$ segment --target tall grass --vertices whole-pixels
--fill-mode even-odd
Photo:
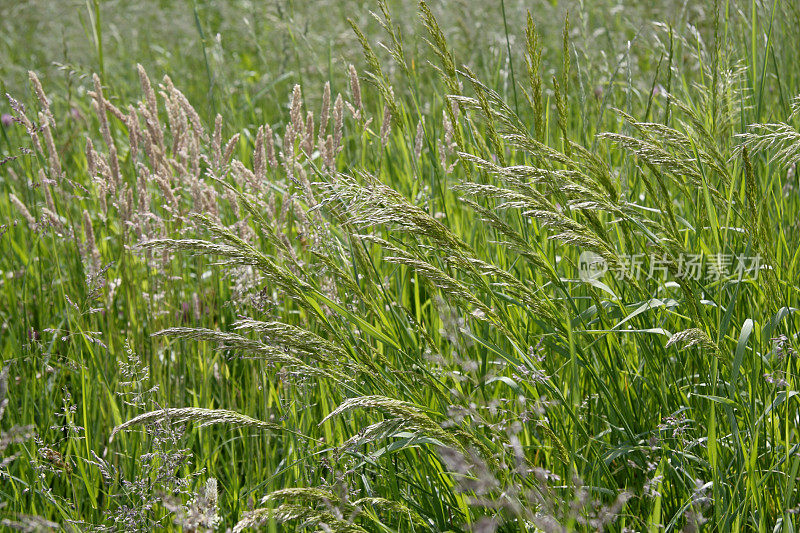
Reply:
[[[97,76],[71,77],[79,91],[29,73],[29,90],[8,98],[14,115],[3,123],[0,331],[4,368],[0,382],[0,495],[4,527],[130,530],[168,528],[357,531],[794,530],[798,510],[798,256],[798,89],[793,68],[797,11],[790,3],[684,5],[672,12],[633,6],[615,13],[581,4],[528,12],[509,2],[486,9],[488,51],[460,42],[482,28],[479,19],[459,19],[459,7],[385,4],[345,12],[328,27],[300,35],[298,21],[323,16],[281,3],[269,20],[286,22],[268,42],[285,40],[283,62],[270,63],[268,90],[245,82],[234,90],[236,75],[268,53],[256,34],[227,53],[210,28],[227,23],[225,7],[191,5],[191,22],[176,40],[197,39],[184,67],[156,81],[141,64],[116,76],[102,21],[117,14],[89,4]],[[341,56],[326,65],[305,51],[333,39]],[[608,270],[586,276],[586,258]],[[352,32],[346,42],[337,32],[347,24]]]

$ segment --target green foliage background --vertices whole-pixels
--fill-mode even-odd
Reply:
[[[189,519],[210,478],[217,479],[219,527],[322,528],[345,531],[592,530],[795,530],[799,508],[797,333],[800,233],[798,54],[800,12],[794,2],[465,2],[220,2],[90,1],[26,1],[0,4],[0,78],[3,91],[24,104],[41,144],[38,148],[21,123],[3,122],[0,151],[0,355],[7,369],[0,442],[0,515],[5,526],[115,529],[194,528]],[[284,156],[295,84],[302,88],[302,110],[320,114],[325,83],[357,110],[348,65],[358,71],[364,106],[356,116],[344,105],[342,148],[331,167],[324,162],[324,137],[304,154],[302,137],[291,145],[297,159],[250,179],[268,123]],[[108,194],[110,148],[91,100],[96,72],[106,101],[123,115],[145,98],[136,64],[142,64],[158,94],[158,116],[148,125],[164,134],[164,171],[149,151],[130,148],[130,124],[107,112],[122,182]],[[630,253],[667,257],[668,278],[606,276],[591,284],[577,277],[578,256],[591,249],[613,266]],[[691,281],[676,276],[680,255],[759,254],[765,265],[757,280],[732,275]],[[48,149],[28,71],[38,73],[51,110],[55,153]],[[200,126],[171,112],[175,95],[165,75],[198,113]],[[199,176],[191,171],[186,139],[197,139]],[[92,165],[85,151],[87,137],[106,165]],[[165,171],[169,192],[151,176]]]

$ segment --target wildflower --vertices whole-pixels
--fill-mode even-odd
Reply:
[[[2,123],[2,126],[7,128],[11,126],[14,122],[14,117],[8,113],[4,113],[0,118],[0,123]]]
[[[785,335],[780,335],[771,339],[774,347],[774,354],[778,360],[783,360],[788,356],[792,356],[797,355],[793,349],[789,344],[789,338]]]
[[[780,371],[778,371],[771,373],[764,373],[763,376],[766,382],[774,385],[778,388],[786,388],[788,385],[788,381],[784,378],[784,373]]]
[[[677,437],[685,433],[690,426],[691,421],[686,416],[683,412],[679,414],[674,414],[663,419],[663,423],[658,425],[658,428],[663,431],[672,430],[672,436]]]

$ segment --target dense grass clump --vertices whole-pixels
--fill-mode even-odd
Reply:
[[[12,61],[0,66],[9,95],[0,138],[0,522],[5,528],[97,530],[546,531],[795,530],[800,512],[797,307],[800,300],[800,97],[796,69],[800,11],[791,3],[666,3],[658,8],[604,2],[523,8],[516,3],[399,3],[233,3],[53,6],[65,20],[61,51],[38,30],[53,23],[29,1],[11,9],[19,25],[2,43]],[[130,45],[155,19],[173,18],[175,33],[153,32],[150,45]],[[18,51],[27,30],[34,44],[28,57]]]

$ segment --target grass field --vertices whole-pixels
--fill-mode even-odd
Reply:
[[[610,1],[291,1],[23,0],[0,3],[0,114],[0,526],[3,530],[445,532],[588,531],[797,531],[800,510],[800,341],[797,314],[800,298],[800,7],[793,1]]]

